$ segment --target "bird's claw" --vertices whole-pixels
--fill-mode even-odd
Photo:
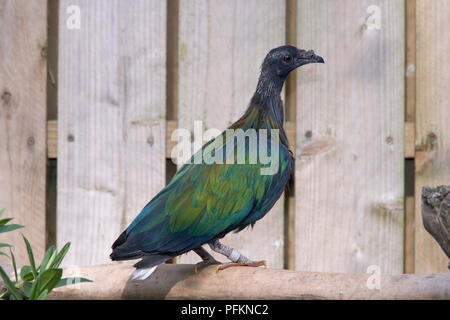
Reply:
[[[222,263],[216,260],[204,260],[194,265],[194,270],[196,274],[202,269],[208,266],[216,264],[220,265]]]
[[[229,262],[221,264],[216,267],[216,272],[217,274],[220,270],[224,270],[224,269],[236,266],[242,266],[255,267],[264,266],[265,270],[267,267],[267,262],[264,260],[260,261],[237,262]]]

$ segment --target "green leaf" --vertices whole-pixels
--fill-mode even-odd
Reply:
[[[21,278],[23,282],[27,281],[32,281],[34,278],[32,271],[32,270],[31,266],[26,265],[21,268],[20,275]]]
[[[62,261],[64,257],[67,253],[70,247],[70,242],[67,242],[64,247],[60,250],[56,257],[54,261],[51,265],[50,268],[54,268],[54,269],[58,268]]]
[[[0,220],[0,226],[6,225],[5,224],[13,219],[14,218],[8,218]]]
[[[12,247],[12,245],[4,243],[0,243],[0,248],[5,247]]]
[[[65,278],[61,279],[57,285],[54,287],[56,288],[73,284],[85,282],[92,282],[94,281],[85,278],[79,277],[68,277],[70,278]]]
[[[10,247],[10,253],[13,266],[15,276],[15,280],[17,284],[18,283],[18,279],[17,268],[15,258],[13,253]]]
[[[26,297],[29,298],[30,296],[32,284],[32,282],[24,282],[22,288]]]
[[[43,291],[42,291],[36,299],[37,300],[45,300],[47,299],[47,295],[49,291],[46,289]]]
[[[31,287],[29,299],[32,300],[36,300],[40,292],[39,293],[40,285],[40,279],[38,276],[35,281],[33,283]]]
[[[5,253],[0,251],[0,255],[3,255],[8,257],[9,256]]]
[[[58,284],[61,279],[62,275],[62,269],[49,269],[44,272],[40,274],[41,285],[40,286],[40,292],[47,290],[47,292],[49,292]]]
[[[17,300],[23,300],[22,297],[19,292],[6,273],[2,267],[0,265],[0,276],[2,277],[4,284],[4,285],[10,292]]]
[[[1,226],[0,229],[0,233],[8,232],[21,228],[25,227],[24,226],[15,224],[11,224],[9,225]]]
[[[0,217],[1,217],[5,210],[4,208],[2,209],[0,209]]]
[[[51,246],[47,251],[38,269],[39,269],[40,272],[42,272],[48,269],[49,267],[53,262],[56,256],[56,248],[53,246]]]
[[[34,256],[32,251],[31,246],[29,242],[26,237],[22,235],[25,242],[29,259],[34,278],[37,279],[37,272],[35,264]]]

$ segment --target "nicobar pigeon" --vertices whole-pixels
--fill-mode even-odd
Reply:
[[[231,231],[238,232],[260,219],[271,209],[286,187],[293,168],[293,158],[283,124],[284,119],[283,104],[280,95],[285,80],[290,72],[300,66],[312,63],[324,63],[323,58],[310,51],[302,50],[292,46],[281,46],[270,51],[264,59],[256,90],[244,115],[228,128],[233,130],[241,129],[245,132],[251,128],[260,133],[263,128],[266,135],[257,135],[258,143],[253,145],[244,138],[244,149],[236,136],[227,136],[225,131],[217,138],[206,143],[197,153],[209,151],[214,147],[212,154],[217,155],[220,148],[224,149],[222,163],[218,161],[209,164],[194,162],[195,154],[188,163],[182,166],[170,182],[144,207],[140,213],[112,245],[111,260],[120,260],[141,259],[135,266],[134,279],[146,279],[158,265],[172,258],[192,250],[203,259],[196,265],[196,269],[211,264],[218,264],[217,271],[232,266],[264,266],[266,261],[252,261],[236,250],[222,244],[219,240]],[[261,145],[265,145],[268,153],[272,152],[272,144],[275,139],[278,147],[278,169],[272,174],[263,174],[261,170],[268,167],[268,163],[263,163],[258,156],[257,161],[251,161],[251,155],[257,153]],[[201,245],[208,244],[212,250],[225,256],[231,261],[223,264],[215,260]],[[245,159],[239,163],[236,160],[238,150],[245,150]],[[228,157],[235,157],[230,162]],[[277,132],[275,137],[272,132]]]

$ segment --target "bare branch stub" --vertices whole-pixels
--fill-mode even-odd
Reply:
[[[424,227],[433,237],[439,244],[449,259],[450,259],[450,186],[443,186],[443,185],[435,188],[424,186],[422,190],[422,216]]]

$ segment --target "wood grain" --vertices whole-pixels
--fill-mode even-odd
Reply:
[[[405,120],[414,123],[415,121],[416,85],[416,0],[406,0],[406,28],[405,32],[406,36],[406,68],[405,75],[406,79],[405,88],[406,106]]]
[[[415,156],[415,122],[405,122],[404,144],[404,157],[407,158],[414,158]]]
[[[319,1],[305,0],[298,3],[298,46],[305,49],[313,49],[325,59],[325,65],[309,65],[298,70],[297,114],[296,187],[296,270],[355,273],[365,272],[370,265],[377,265],[383,273],[403,273],[403,244],[404,214],[403,205],[404,183],[403,179],[404,161],[404,72],[405,60],[404,1],[362,1],[358,0],[334,1]],[[380,29],[369,29],[367,8],[373,4],[380,14]]]
[[[68,241],[72,241],[72,247],[65,261],[66,265],[75,264],[89,265],[108,262],[111,244],[145,205],[165,184],[165,124],[166,2],[157,0],[149,1],[71,1],[61,0],[60,5],[59,46],[59,60],[58,183],[58,195],[57,240],[59,247]],[[81,12],[81,29],[73,30],[66,28],[67,10],[68,5],[79,5]]]
[[[415,212],[415,201],[414,197],[410,196],[405,198],[405,222],[404,245],[404,273],[414,273],[415,257]]]
[[[41,259],[45,250],[45,215],[46,139],[46,84],[47,64],[45,52],[47,37],[47,1],[6,0],[0,2],[0,27],[2,34],[0,41],[0,199],[0,208],[6,208],[2,218],[13,217],[13,223],[25,225],[25,229],[0,235],[0,242],[12,243],[18,265],[28,262],[25,246],[21,234],[25,235],[31,243],[37,259]],[[0,264],[4,265],[7,261],[0,255]]]
[[[47,123],[47,157],[51,159],[57,158],[58,154],[58,121],[56,120],[49,120]]]
[[[416,77],[416,149],[415,166],[416,174],[415,187],[416,201],[415,214],[416,218],[415,235],[415,273],[424,273],[448,272],[447,266],[448,260],[439,246],[423,227],[421,215],[421,191],[423,186],[435,186],[450,183],[450,125],[450,115],[448,103],[450,99],[450,61],[447,57],[450,49],[450,3],[445,0],[428,1],[418,0],[416,14],[416,62],[417,66]]]
[[[266,1],[215,1],[180,1],[179,14],[179,90],[178,119],[180,128],[193,129],[194,121],[199,120],[203,121],[205,129],[215,128],[222,130],[239,118],[245,110],[256,87],[261,63],[269,50],[285,43],[285,1],[278,0]],[[247,229],[237,234],[230,234],[224,238],[224,243],[233,246],[244,253],[252,260],[266,259],[270,267],[283,268],[283,224],[284,208],[283,199],[280,199],[272,210],[260,221],[255,226],[253,230]],[[191,253],[186,256],[180,257],[179,261],[183,263],[200,260],[195,254]],[[225,257],[215,256],[223,262]]]

